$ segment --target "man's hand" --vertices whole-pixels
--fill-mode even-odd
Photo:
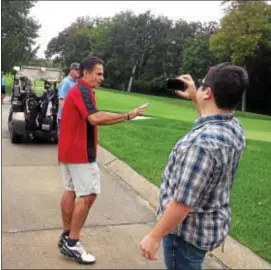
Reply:
[[[141,255],[147,259],[150,260],[157,260],[156,254],[159,248],[161,243],[161,239],[157,238],[156,238],[149,233],[149,234],[146,235],[140,243],[140,247]]]
[[[196,99],[196,92],[197,92],[195,84],[191,76],[187,74],[188,75],[183,75],[178,77],[177,79],[183,82],[184,82],[187,87],[185,91],[175,91],[175,92],[177,95],[187,99],[192,99],[190,100],[195,101]]]
[[[136,117],[137,116],[142,115],[145,110],[149,107],[149,104],[147,103],[143,105],[137,108],[136,108],[130,112],[129,113],[129,118],[130,120]]]
[[[63,111],[64,103],[64,99],[60,98],[62,99],[59,99],[59,106]]]
[[[123,122],[127,120],[128,120],[128,116],[127,113],[115,113],[105,112],[99,111],[101,112],[96,112],[89,115],[88,117],[88,121],[93,125],[111,125]],[[149,105],[150,104],[145,104],[135,109],[129,113],[129,119],[132,119],[139,115],[141,115]]]

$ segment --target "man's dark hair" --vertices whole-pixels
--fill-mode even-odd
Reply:
[[[230,63],[222,63],[212,67],[206,75],[204,84],[212,89],[214,96],[215,102],[218,108],[223,109],[233,109],[237,106],[241,99],[245,91],[247,90],[249,83],[248,75],[245,69],[237,66]]]
[[[103,65],[104,61],[101,59],[95,56],[87,56],[89,57],[85,57],[80,63],[80,67],[79,69],[80,73],[80,77],[84,76],[83,75],[83,72],[84,70],[91,71],[93,70],[95,66],[99,64],[102,65]]]

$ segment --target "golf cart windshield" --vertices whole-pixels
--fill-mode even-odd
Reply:
[[[16,73],[16,77],[19,78],[25,77],[30,81],[32,86],[32,89],[39,97],[44,89],[44,81],[50,82],[53,83],[57,83],[61,81],[63,77],[63,73],[61,69],[32,66],[22,66],[21,68],[15,67],[14,66],[14,70],[18,71]]]
[[[61,81],[63,76],[61,69],[51,68],[40,67],[30,66],[22,66],[20,70],[17,74],[19,75],[17,76],[23,76],[27,77],[32,81],[46,80],[49,81]]]

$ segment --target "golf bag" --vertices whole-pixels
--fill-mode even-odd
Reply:
[[[40,109],[37,120],[38,120],[39,125],[39,129],[43,131],[53,131],[57,129],[57,121],[58,101],[58,97],[57,90],[52,90],[45,92],[41,98],[40,103]]]

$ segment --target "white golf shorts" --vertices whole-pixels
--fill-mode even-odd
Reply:
[[[64,185],[65,189],[69,191],[74,191],[77,197],[84,196],[92,194],[100,194],[100,177],[99,168],[96,162],[91,163],[76,164],[64,163],[60,163],[61,172]]]

